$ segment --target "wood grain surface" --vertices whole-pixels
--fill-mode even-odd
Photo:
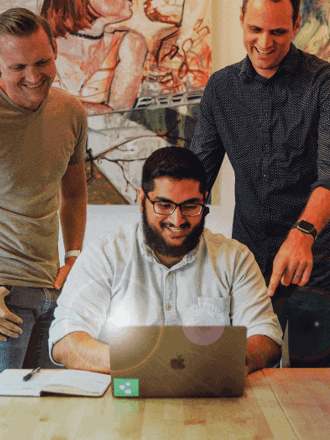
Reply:
[[[67,396],[19,397],[0,397],[0,440],[22,439],[27,440],[191,440],[217,439],[224,440],[306,440],[330,440],[330,371],[326,369],[264,369],[248,376],[244,395],[239,398],[179,399],[120,399],[112,397],[110,387],[102,398],[87,398]]]

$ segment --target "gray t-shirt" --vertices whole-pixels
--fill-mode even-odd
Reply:
[[[69,165],[81,162],[85,157],[87,126],[85,109],[79,100],[66,92],[52,87],[48,96],[38,109],[33,112],[14,104],[0,88],[0,284],[4,284],[37,287],[52,287],[59,267],[58,248],[59,223],[58,219],[59,195],[61,180]]]

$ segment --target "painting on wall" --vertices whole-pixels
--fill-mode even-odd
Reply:
[[[197,121],[199,103],[206,83],[211,73],[211,0],[18,0],[14,1],[0,0],[0,11],[16,6],[26,7],[47,18],[51,25],[57,42],[58,53],[56,63],[58,73],[53,85],[66,90],[80,98],[84,104],[88,115],[88,135],[86,169],[89,204],[137,204],[137,189],[140,185],[140,177],[144,161],[154,150],[169,145],[188,147]]]
[[[302,22],[301,28],[294,40],[294,43],[298,48],[315,55],[325,60],[330,62],[330,4],[329,0],[302,0],[301,6]]]

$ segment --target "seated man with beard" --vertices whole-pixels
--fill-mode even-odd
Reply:
[[[204,168],[198,158],[189,150],[177,147],[166,147],[157,150],[145,161],[142,174],[142,187],[138,189],[139,202],[142,218],[137,224],[111,232],[87,245],[74,266],[59,298],[54,320],[50,330],[49,348],[52,359],[68,368],[110,373],[109,334],[114,327],[141,325],[241,325],[247,328],[246,373],[277,363],[281,355],[282,333],[278,320],[273,311],[264,280],[253,255],[247,247],[232,239],[227,239],[221,234],[213,234],[203,226],[208,210],[205,203],[207,197],[206,186],[207,180]]]

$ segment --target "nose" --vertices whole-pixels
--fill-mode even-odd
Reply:
[[[25,70],[25,78],[28,82],[32,84],[36,84],[40,81],[41,75],[41,74],[38,67],[34,66],[32,66]]]
[[[175,227],[179,227],[182,224],[186,222],[186,220],[185,216],[183,216],[179,207],[177,206],[174,212],[170,215],[168,217],[169,222],[173,224]]]
[[[264,32],[260,34],[258,40],[258,44],[260,48],[261,49],[265,50],[271,48],[273,44],[273,40],[272,35],[266,32]]]

